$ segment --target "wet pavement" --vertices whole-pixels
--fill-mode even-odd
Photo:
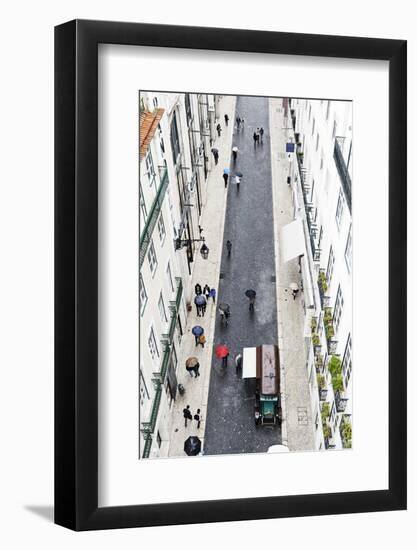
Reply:
[[[254,420],[254,381],[244,381],[235,372],[234,357],[246,347],[278,343],[277,328],[277,311],[275,277],[273,210],[271,179],[271,157],[269,131],[269,107],[267,98],[237,97],[236,116],[245,117],[245,126],[239,130],[235,127],[232,145],[238,147],[239,151],[235,167],[230,161],[231,170],[241,171],[243,175],[239,190],[229,179],[227,204],[217,304],[224,302],[230,304],[231,316],[227,327],[223,326],[217,313],[213,348],[220,344],[226,344],[230,350],[226,372],[221,367],[221,361],[213,353],[206,418],[204,455],[265,452],[269,446],[281,442],[280,428],[256,427]],[[249,311],[249,302],[245,294],[246,289],[254,289],[257,293],[254,313]],[[253,133],[259,125],[265,129],[263,142],[254,148]],[[226,247],[226,240],[232,241],[232,251],[229,259]]]

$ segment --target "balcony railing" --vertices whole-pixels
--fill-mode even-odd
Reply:
[[[154,433],[160,405],[163,385],[168,371],[172,348],[171,344],[173,340],[178,313],[183,291],[182,279],[176,276],[177,287],[175,301],[170,302],[171,318],[170,325],[168,334],[163,335],[164,352],[160,371],[153,373],[154,377],[153,380],[155,387],[155,393],[149,421],[141,423],[145,439],[145,445],[142,457],[145,458],[149,457],[150,450],[152,445],[152,439],[151,434]]]
[[[352,187],[351,180],[344,157],[343,156],[339,143],[338,138],[335,139],[334,154],[334,158],[337,169],[339,174],[346,199],[350,213],[351,211],[352,194],[351,187]]]
[[[152,206],[143,229],[140,236],[140,268],[141,268],[151,241],[153,231],[160,213],[165,195],[169,182],[167,169],[163,167],[160,177],[160,184]]]

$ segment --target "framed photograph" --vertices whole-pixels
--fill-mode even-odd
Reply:
[[[55,523],[76,530],[87,530],[406,509],[406,42],[402,40],[75,20],[55,28]]]

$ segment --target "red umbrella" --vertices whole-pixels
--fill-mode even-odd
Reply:
[[[225,345],[224,344],[217,346],[217,347],[215,351],[217,357],[219,358],[223,358],[228,356],[229,354],[229,348]]]

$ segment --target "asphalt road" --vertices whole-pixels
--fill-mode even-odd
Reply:
[[[242,380],[235,372],[234,357],[245,348],[265,344],[277,344],[277,316],[275,282],[274,241],[268,103],[268,98],[237,97],[236,114],[245,118],[245,127],[234,133],[233,145],[239,149],[236,165],[230,162],[231,171],[241,171],[243,175],[239,192],[229,178],[227,206],[217,304],[225,302],[231,305],[231,316],[227,328],[221,325],[219,313],[216,319],[214,347],[224,342],[229,348],[228,368],[225,373],[221,368],[221,361],[213,354],[206,422],[204,455],[265,452],[269,446],[281,442],[280,428],[256,427],[254,420],[254,383]],[[254,289],[257,294],[254,313],[248,311],[249,302],[244,292],[248,289]],[[257,126],[265,128],[263,142],[254,148],[253,133]],[[232,241],[231,257],[227,257],[226,240]]]

